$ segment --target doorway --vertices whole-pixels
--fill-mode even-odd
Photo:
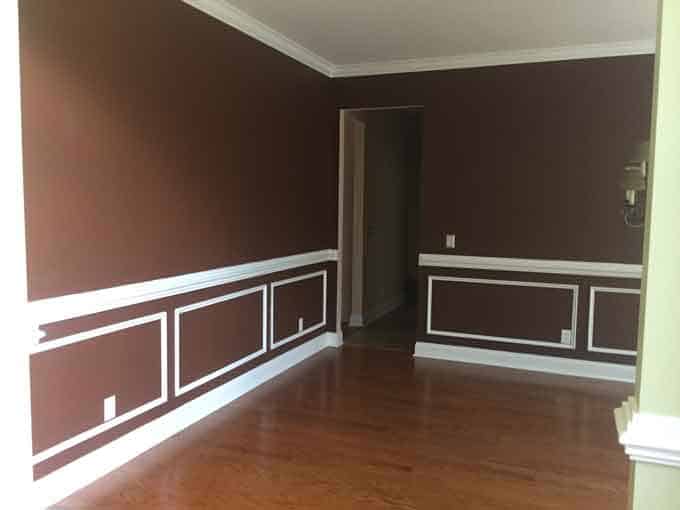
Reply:
[[[342,331],[345,345],[412,351],[415,343],[418,278],[418,248],[421,200],[423,109],[419,107],[400,107],[396,108],[341,110],[340,115],[339,202],[338,331]]]

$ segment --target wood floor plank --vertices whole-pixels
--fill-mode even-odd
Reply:
[[[412,358],[409,352],[348,348],[326,350],[59,504],[58,508],[71,510],[300,509],[390,509],[571,510],[575,508],[617,509],[626,507],[628,462],[616,439],[611,410],[633,390],[630,385]]]

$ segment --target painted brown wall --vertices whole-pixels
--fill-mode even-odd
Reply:
[[[184,404],[329,330],[335,330],[335,306],[330,304],[336,293],[336,263],[327,263],[308,266],[83,317],[45,326],[45,343],[67,335],[165,311],[167,315],[168,367],[168,402],[34,465],[34,477],[38,479]],[[271,308],[271,283],[326,270],[328,274],[328,305],[327,326],[319,327],[292,342],[272,349],[269,326],[266,333],[268,346],[266,353],[180,396],[174,396],[174,309],[267,285],[269,298],[265,317],[269,320]],[[103,422],[103,399],[113,394],[119,397],[119,414],[158,397],[160,374],[159,322],[136,328],[31,356],[34,449],[36,453]],[[246,297],[181,314],[180,378],[182,384],[190,383],[261,348],[262,322],[261,293],[253,299]],[[281,331],[279,323],[286,325],[297,324],[298,316],[310,317],[308,325],[312,325],[321,306],[323,297],[321,285],[311,284],[301,289],[304,296],[288,295],[283,291],[288,286],[278,287],[274,331]]]
[[[524,338],[539,342],[560,343],[562,329],[572,330],[572,293],[569,289],[523,286],[497,285],[492,282],[487,283],[434,280],[432,284],[431,326],[432,330],[511,338]]]
[[[29,296],[31,300],[334,247],[336,216],[330,204],[336,203],[335,131],[329,79],[177,0],[160,2],[72,0],[68,2],[20,1],[20,11]]]
[[[607,353],[593,352],[588,349],[588,335],[590,306],[589,297],[591,287],[602,287],[639,290],[641,280],[568,275],[439,268],[424,267],[419,270],[419,289],[417,341],[523,353],[553,356],[622,364],[635,364],[635,357],[619,353]],[[513,286],[496,289],[490,286],[457,285],[435,282],[432,295],[433,329],[438,329],[520,339],[522,343],[510,343],[426,333],[428,291],[428,279],[431,276],[513,282],[527,282],[575,286],[579,288],[575,340],[575,349],[564,349],[532,344],[526,340],[559,340],[561,324],[569,328],[571,293],[550,289],[546,291]],[[596,302],[596,314],[594,324],[595,337],[600,339],[596,346],[614,349],[634,349],[637,342],[637,308],[640,296],[634,295],[608,302],[607,295],[598,293],[597,300],[604,296],[605,309]]]
[[[468,255],[641,263],[642,231],[624,227],[621,213],[623,196],[616,182],[632,142],[649,136],[653,79],[653,56],[640,56],[395,75],[333,80],[338,107],[366,107],[408,105],[424,105],[424,140],[423,207],[420,252]],[[457,250],[449,251],[444,248],[444,233],[457,234]]]

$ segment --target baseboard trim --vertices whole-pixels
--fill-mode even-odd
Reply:
[[[614,411],[616,424],[619,435],[619,442],[624,446],[626,453],[632,461],[648,463],[680,468],[680,418],[672,416],[656,415],[648,413],[639,413],[637,403],[634,397],[623,402],[621,407]]]
[[[339,338],[336,333],[325,333],[238,377],[110,443],[84,456],[39,480],[33,484],[31,509],[46,509],[123,465],[266,382],[326,348],[340,346]]]
[[[633,366],[556,357],[482,349],[460,346],[446,345],[424,342],[416,342],[414,357],[435,359],[466,363],[486,365],[530,371],[544,372],[578,377],[626,382],[631,383],[635,381],[635,367]]]
[[[329,332],[325,334],[325,343],[326,347],[335,348],[342,348],[344,341],[343,343],[342,335],[334,332]]]

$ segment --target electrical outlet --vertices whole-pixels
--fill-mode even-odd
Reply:
[[[298,319],[298,331],[301,332],[304,330],[304,320],[302,317]]]
[[[563,329],[561,332],[561,343],[565,345],[573,345],[572,336],[572,330],[567,329]]]
[[[117,413],[116,408],[116,396],[114,395],[104,399],[104,422],[109,421],[115,418]]]
[[[456,244],[456,236],[453,234],[446,234],[445,239],[445,244],[446,248],[453,249],[455,248]]]

